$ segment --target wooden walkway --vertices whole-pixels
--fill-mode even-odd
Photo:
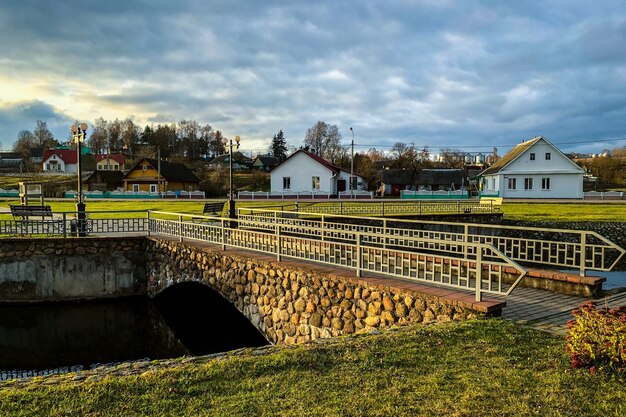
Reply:
[[[563,335],[567,333],[566,325],[567,321],[573,318],[571,312],[581,304],[590,299],[566,295],[535,289],[518,287],[507,298],[495,297],[505,300],[507,304],[502,313],[503,318],[523,323],[556,334]],[[600,307],[607,306],[611,308],[626,305],[626,291],[595,300]]]

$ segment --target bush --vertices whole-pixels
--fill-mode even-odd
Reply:
[[[614,309],[604,308],[597,308],[595,301],[590,301],[580,305],[578,309],[573,311],[574,319],[569,321],[567,325],[569,332],[567,339],[566,351],[571,355],[572,368],[589,368],[593,374],[598,370],[611,370],[621,373],[626,372],[626,305]]]

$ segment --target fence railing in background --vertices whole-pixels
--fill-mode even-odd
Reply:
[[[616,200],[620,200],[624,198],[624,193],[616,191],[600,192],[595,191],[583,192],[584,198],[585,199]]]
[[[448,200],[448,201],[427,202],[418,200],[416,201],[361,201],[357,202],[347,201],[342,201],[330,203],[317,203],[295,202],[295,211],[304,211],[308,213],[336,215],[384,216],[398,215],[455,214],[490,213],[496,213],[500,212],[500,206],[495,204],[491,201],[487,202],[481,202],[477,200],[469,201]]]
[[[240,226],[262,230],[273,230],[277,223],[284,233],[297,236],[310,236],[322,240],[355,241],[355,234],[366,234],[371,240],[370,244],[385,247],[403,248],[408,250],[435,251],[444,250],[451,253],[459,253],[466,250],[466,244],[490,244],[515,262],[532,265],[542,265],[579,270],[581,276],[585,276],[587,270],[610,271],[624,255],[625,250],[599,234],[591,231],[570,230],[429,221],[369,217],[319,213],[310,211],[285,212],[251,208],[240,208],[239,213]]]
[[[168,191],[164,193],[141,191],[87,191],[83,193],[86,198],[93,199],[98,199],[102,198],[111,199],[154,199],[163,198],[186,199],[204,199],[206,194],[202,191]],[[77,191],[65,191],[64,198],[75,198],[77,195]]]
[[[467,190],[443,191],[444,190],[436,191],[427,191],[423,190],[417,191],[406,190],[402,190],[400,195],[402,199],[464,199],[468,199],[469,195]]]

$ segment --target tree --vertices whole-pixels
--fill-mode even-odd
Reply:
[[[181,142],[183,156],[190,160],[198,160],[200,156],[199,147],[199,135],[200,127],[197,121],[191,120],[182,120],[178,123],[177,130],[177,134]]]
[[[465,152],[458,149],[452,148],[440,148],[440,155],[441,161],[445,167],[459,169],[464,167],[465,163]]]
[[[224,138],[220,130],[214,132],[214,134],[209,144],[209,149],[210,153],[214,156],[220,155],[225,153],[225,146],[223,142]]]
[[[427,146],[419,150],[412,144],[408,144],[401,142],[396,142],[391,150],[392,158],[393,159],[392,168],[403,169],[411,169],[415,171],[430,166],[430,152]]]
[[[269,153],[280,161],[286,160],[287,156],[287,149],[286,142],[282,129],[275,135],[274,135],[269,149]]]
[[[44,149],[57,146],[58,142],[54,138],[52,134],[48,129],[46,121],[37,120],[37,124],[33,134],[36,143],[39,148]]]
[[[133,154],[135,153],[139,139],[138,127],[134,123],[129,117],[122,122],[122,131],[121,136],[122,144],[122,148]]]
[[[110,153],[115,153],[121,151],[123,145],[122,136],[122,124],[117,117],[114,121],[107,123],[107,151]]]
[[[27,172],[31,172],[35,170],[35,166],[31,160],[31,150],[37,147],[36,140],[32,132],[27,130],[23,130],[19,132],[17,140],[13,146],[13,151],[19,153],[21,157],[25,164],[26,170]]]
[[[102,154],[106,150],[108,138],[108,122],[101,117],[96,119],[94,123],[92,132],[88,139],[87,144],[89,148],[93,154]]]
[[[314,126],[308,129],[305,135],[304,144],[310,148],[312,152],[334,163],[335,160],[345,151],[341,145],[342,136],[339,131],[336,125],[329,125],[322,121],[318,121]]]
[[[199,153],[201,157],[205,157],[209,154],[211,142],[213,141],[214,136],[214,132],[212,126],[207,124],[200,128],[200,132],[198,148]]]

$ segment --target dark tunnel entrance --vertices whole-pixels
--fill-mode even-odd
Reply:
[[[244,347],[253,347],[267,345],[267,340],[236,307],[211,288],[199,283],[189,282],[177,284],[165,290],[154,299],[155,306],[174,334],[193,355],[201,355],[226,351]]]

